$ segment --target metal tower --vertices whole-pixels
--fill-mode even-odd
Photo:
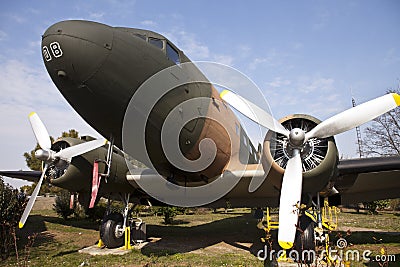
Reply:
[[[360,158],[363,158],[364,157],[362,147],[362,143],[360,127],[358,126],[357,125],[356,129],[358,145],[358,150]],[[352,104],[354,108],[356,105],[356,103],[354,97],[352,97]]]

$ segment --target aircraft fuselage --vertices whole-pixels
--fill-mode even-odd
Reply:
[[[72,107],[95,129],[106,138],[113,138],[115,145],[123,149],[122,130],[125,113],[130,100],[141,85],[152,76],[164,69],[190,61],[179,49],[162,35],[149,31],[127,28],[116,28],[94,22],[82,21],[64,21],[53,25],[43,34],[42,45],[43,58],[48,72],[59,90]],[[239,123],[230,108],[222,104],[218,91],[209,83],[192,83],[179,86],[168,92],[156,103],[147,121],[146,130],[146,146],[151,161],[160,173],[167,177],[172,175],[177,179],[187,179],[191,181],[207,181],[222,173],[232,155],[232,151],[240,151],[240,134],[229,138],[225,129],[215,121],[223,120],[229,124],[232,129],[238,128]],[[191,161],[199,157],[198,143],[205,138],[213,139],[217,147],[217,154],[212,164],[204,170],[196,173],[183,171],[171,165],[162,151],[160,135],[163,122],[173,107],[190,99],[203,97],[209,99],[196,108],[216,119],[198,118],[187,123],[180,133],[179,142],[182,153]],[[193,69],[189,72],[182,68],[173,69],[181,73],[171,73],[171,77],[175,78],[180,75],[188,76],[192,79],[205,79],[200,71]],[[256,163],[252,154],[252,160],[247,160],[241,164]],[[141,161],[142,155],[130,154]],[[138,109],[137,116],[143,115]],[[251,154],[255,152],[253,147]]]

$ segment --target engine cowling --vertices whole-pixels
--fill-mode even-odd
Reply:
[[[304,147],[301,151],[301,157],[303,165],[303,193],[313,193],[323,191],[327,188],[332,177],[334,176],[338,162],[338,153],[334,138],[331,137],[322,139],[313,138],[307,141]],[[262,163],[265,171],[270,173],[268,176],[271,182],[276,188],[281,189],[282,179],[286,165],[291,156],[292,149],[286,137],[271,131],[268,131],[264,140]],[[307,132],[320,123],[321,121],[311,116],[302,114],[296,114],[282,118],[280,121],[284,127],[290,130],[294,128],[299,128]]]
[[[72,158],[71,162],[66,161],[61,159],[57,159],[50,164],[47,169],[45,178],[49,180],[54,185],[68,190],[72,192],[82,192],[90,195],[92,182],[93,164],[95,160],[105,160],[107,156],[107,147],[100,147],[91,151],[76,157]],[[109,190],[117,192],[129,192],[134,190],[126,179],[126,174],[128,170],[124,156],[119,152],[115,150],[112,154],[112,163],[109,177],[107,179],[108,188],[103,188],[99,191],[106,193],[104,190]],[[94,138],[87,137],[83,139],[72,138],[66,137],[68,138],[60,138],[54,142],[51,148],[53,151],[57,152],[68,147],[92,140]],[[105,173],[105,164],[99,164],[99,173]]]

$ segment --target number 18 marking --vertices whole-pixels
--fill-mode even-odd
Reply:
[[[43,58],[44,57],[46,61],[50,61],[52,60],[52,56],[50,55],[52,54],[54,58],[58,58],[62,56],[63,54],[63,52],[59,43],[57,42],[53,42],[49,45],[51,52],[51,54],[47,46],[43,46],[42,50],[43,54]]]

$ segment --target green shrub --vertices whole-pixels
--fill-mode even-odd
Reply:
[[[0,253],[2,259],[6,259],[10,254],[13,248],[14,244],[14,240],[15,230],[17,226],[27,202],[26,196],[21,192],[4,183],[0,177]]]
[[[376,214],[378,213],[377,210],[381,210],[387,207],[389,204],[390,203],[389,200],[375,200],[377,201],[367,202],[363,203],[365,208],[369,211],[367,212],[371,214]]]
[[[392,211],[399,211],[400,209],[400,198],[396,198],[398,199],[390,199],[389,202],[390,202],[389,205]]]
[[[53,210],[60,216],[66,220],[70,216],[75,213],[73,209],[70,209],[70,198],[71,196],[68,190],[62,190],[58,195],[55,200],[55,204],[53,204]]]
[[[89,219],[100,222],[103,218],[107,209],[108,205],[107,201],[102,198],[96,204],[94,208],[90,209],[85,209],[83,206],[76,202],[74,205],[73,209],[70,209],[70,196],[71,196],[70,192],[66,190],[62,190],[57,196],[55,200],[55,204],[53,204],[53,209],[61,218],[68,219],[72,214],[75,219]],[[110,212],[117,212],[121,213],[124,209],[122,203],[119,201],[111,201]]]
[[[173,218],[177,215],[178,211],[177,207],[168,206],[164,206],[159,208],[158,213],[164,216],[164,223],[167,224],[172,224],[173,220]]]
[[[108,204],[106,200],[102,199],[100,199],[98,203],[95,205],[93,209],[89,209],[88,214],[89,218],[95,221],[100,222],[103,218],[107,209]],[[111,206],[111,209],[114,210],[114,201]],[[119,209],[118,212],[121,212]]]

